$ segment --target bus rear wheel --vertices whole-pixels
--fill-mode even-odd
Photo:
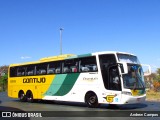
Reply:
[[[85,97],[85,101],[88,107],[89,107],[93,108],[98,107],[99,103],[98,105],[98,99],[96,94],[92,92],[88,92],[90,93],[87,93]]]
[[[33,97],[33,93],[31,91],[27,91],[26,95],[27,99],[27,103],[28,102],[32,103],[34,101]]]
[[[19,95],[19,99],[21,102],[25,102],[26,101],[26,97],[23,91],[20,91],[18,97]]]

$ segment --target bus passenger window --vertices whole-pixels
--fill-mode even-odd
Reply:
[[[17,76],[21,76],[22,75],[21,72],[17,72]]]
[[[64,67],[63,69],[63,73],[69,73],[70,71],[71,70],[67,67]]]
[[[57,68],[56,71],[56,73],[60,73],[60,68]]]
[[[61,62],[60,62],[54,61],[56,62],[50,62],[48,66],[47,74],[57,74],[61,73]]]
[[[45,63],[41,64],[37,64],[36,67],[36,74],[39,75],[45,75],[47,72],[46,73],[47,69],[47,64]]]
[[[41,75],[46,74],[46,70],[42,69],[40,70],[39,71],[40,76]]]
[[[55,73],[55,68],[49,68],[47,74],[51,74]]]
[[[18,67],[17,70],[17,76],[25,76],[25,67],[21,66],[22,67]]]
[[[72,66],[71,69],[72,72],[78,72],[78,70],[76,66]]]
[[[78,72],[78,61],[75,59],[70,59],[72,60],[68,60],[64,61],[63,73],[74,73]]]
[[[32,70],[27,72],[28,74],[26,75],[33,75],[34,73],[34,71]]]
[[[35,67],[36,66],[31,65],[33,66],[27,66],[26,75],[30,76],[34,75]]]
[[[82,66],[81,67],[81,72],[89,72],[91,70],[89,68],[85,66],[86,67]]]
[[[81,72],[97,72],[98,70],[96,61],[96,57],[94,56],[90,57],[88,57],[82,58],[80,60],[80,68]]]

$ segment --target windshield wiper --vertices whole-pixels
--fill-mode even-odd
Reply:
[[[138,77],[134,78],[137,80],[134,82],[133,90],[136,90],[138,81],[137,78]]]
[[[134,84],[133,90],[135,90],[137,87],[138,89],[137,85],[141,86],[143,88],[145,88],[145,86],[144,86],[142,81],[140,77],[136,74],[135,80],[136,78],[136,80]],[[138,85],[138,83],[139,83],[139,84]],[[140,88],[140,87],[139,87],[139,88]]]

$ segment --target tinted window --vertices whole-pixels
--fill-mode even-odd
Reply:
[[[10,77],[16,77],[17,75],[17,68],[15,67],[11,67],[10,70]]]
[[[48,69],[47,74],[57,74],[61,73],[61,62],[52,62],[48,64],[50,65],[49,66]]]
[[[18,67],[17,70],[17,76],[25,76],[26,67],[22,66],[20,67]]]
[[[96,60],[96,58],[97,57],[93,56],[92,57],[80,58],[80,71],[83,72],[94,72],[98,71]]]
[[[47,74],[47,67],[48,65],[44,63],[42,64],[40,64],[36,65],[36,74],[39,75],[43,75]]]
[[[113,54],[110,54],[106,55],[99,55],[99,59],[100,63],[102,76],[105,88],[108,89],[110,89],[109,85],[110,87],[110,80],[109,76],[110,72],[109,74],[109,69],[112,65],[116,63],[115,55]]]
[[[72,60],[68,60],[64,61],[63,72],[64,73],[75,73],[79,71],[78,68],[78,61],[73,59]]]
[[[33,65],[29,65],[31,66],[27,66],[26,73],[27,76],[30,76],[35,75],[35,66]]]

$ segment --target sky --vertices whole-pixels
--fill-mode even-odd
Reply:
[[[40,58],[58,55],[60,54],[60,28],[64,29],[62,32],[62,50],[63,54],[81,54],[104,51],[115,51],[128,52],[137,55],[139,59],[142,64],[149,64],[155,72],[156,68],[160,68],[160,0],[0,0],[0,66],[4,65],[8,65],[14,63],[18,63],[30,61],[35,61],[40,59]]]

